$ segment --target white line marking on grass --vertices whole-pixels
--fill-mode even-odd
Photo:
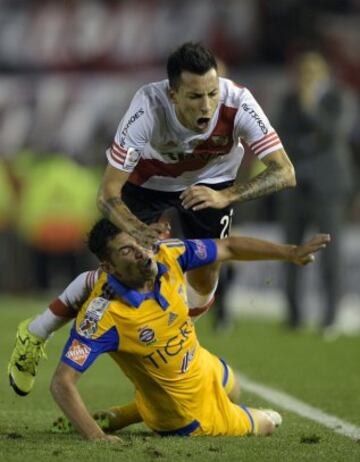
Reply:
[[[337,433],[341,434],[356,440],[360,440],[360,427],[349,423],[335,416],[328,414],[285,393],[261,384],[253,381],[242,374],[236,374],[236,375],[243,389],[255,394],[278,406],[321,424]]]

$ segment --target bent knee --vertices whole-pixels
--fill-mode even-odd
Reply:
[[[227,393],[229,398],[231,402],[236,403],[238,403],[240,400],[241,390],[239,382],[235,379],[232,387],[230,391]]]

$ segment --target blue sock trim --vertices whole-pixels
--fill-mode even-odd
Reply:
[[[240,405],[240,408],[243,409],[248,416],[251,424],[251,432],[254,433],[254,429],[255,429],[253,418],[250,412],[245,405]]]

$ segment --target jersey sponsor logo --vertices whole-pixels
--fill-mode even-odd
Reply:
[[[141,108],[130,117],[127,122],[121,133],[122,136],[126,137],[129,127],[144,114],[144,110],[145,109]]]
[[[199,259],[204,260],[207,258],[207,248],[203,241],[199,240],[191,240],[195,245],[195,254]]]
[[[154,330],[148,327],[149,326],[142,327],[144,328],[139,329],[139,338],[140,342],[147,344],[145,345],[150,345],[156,342],[157,339],[156,339]]]
[[[98,323],[103,316],[110,302],[102,297],[95,297],[89,304],[87,308],[85,313],[84,318],[80,323],[79,328],[79,333],[83,336],[87,338],[91,338],[96,332],[98,328]]]
[[[196,350],[196,344],[195,347],[190,351],[189,349],[184,355],[180,371],[180,373],[185,373],[188,369],[190,365],[190,363],[194,357]]]
[[[69,348],[66,354],[65,355],[68,359],[77,364],[81,366],[83,366],[90,354],[91,350],[91,348],[75,339],[73,339],[72,343]]]
[[[251,108],[248,104],[244,103],[241,106],[245,112],[247,112],[257,123],[262,132],[266,135],[268,132],[268,130],[265,124],[255,110],[251,109]]]
[[[136,113],[129,118],[125,126],[120,133],[119,142],[121,148],[125,149],[126,143],[126,138],[128,131],[129,127],[144,114],[144,112],[143,108],[140,108]]]
[[[147,355],[143,356],[143,358],[148,360],[158,370],[162,364],[167,364],[171,358],[176,356],[181,353],[188,344],[191,339],[191,335],[193,334],[193,325],[192,321],[188,318],[178,329],[178,333],[167,340],[165,346],[156,349]]]

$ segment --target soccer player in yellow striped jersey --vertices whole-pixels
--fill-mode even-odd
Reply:
[[[199,344],[193,323],[188,314],[184,272],[213,262],[233,259],[246,260],[272,259],[289,261],[302,265],[313,261],[313,253],[327,244],[329,235],[318,235],[302,246],[282,245],[245,237],[233,237],[222,240],[171,240],[160,243],[154,252],[141,247],[132,237],[120,231],[106,219],[102,219],[92,229],[89,239],[90,250],[100,259],[103,272],[89,297],[80,310],[58,367],[53,378],[51,388],[54,398],[78,431],[87,439],[111,439],[116,437],[104,434],[87,410],[76,387],[76,381],[101,353],[109,353],[136,387],[135,401],[137,409],[143,421],[154,431],[162,435],[244,435],[249,433],[268,434],[274,430],[278,414],[236,405],[229,400],[224,385],[229,370],[225,362],[210,353]]]

